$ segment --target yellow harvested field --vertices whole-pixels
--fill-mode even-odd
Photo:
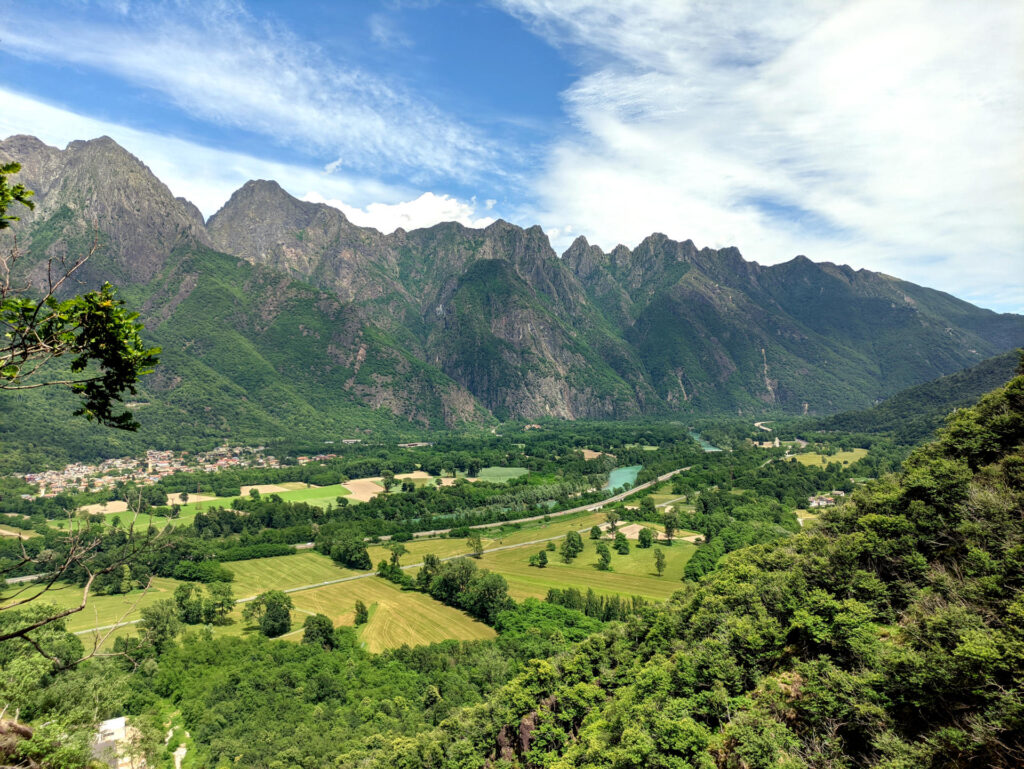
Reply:
[[[351,493],[352,498],[361,502],[366,502],[383,492],[383,487],[380,482],[381,478],[366,478],[349,481],[341,485]]]
[[[407,479],[414,480],[428,480],[432,478],[430,474],[421,470],[399,474],[395,475],[396,479],[403,480]]]
[[[370,610],[370,620],[360,631],[360,638],[369,651],[376,652],[405,645],[427,644],[449,639],[466,640],[478,640],[494,638],[496,634],[493,629],[460,611],[440,603],[420,592],[403,591],[393,584],[377,577],[356,580],[298,593],[292,595],[296,608],[303,612],[322,613],[330,617],[335,625],[354,625],[354,601],[361,600]]]
[[[601,456],[607,456],[615,458],[615,455],[604,452],[600,452],[587,449],[581,449],[584,460],[589,461],[597,458]]]
[[[127,503],[122,500],[114,500],[103,503],[97,503],[86,505],[81,508],[82,511],[91,514],[121,513],[127,511]]]
[[[289,490],[286,486],[277,484],[260,484],[256,485],[247,485],[239,487],[241,496],[248,496],[251,490],[255,489],[261,495],[266,494],[281,493]]]
[[[651,529],[654,533],[655,539],[662,540],[668,540],[661,527],[655,524],[644,524],[634,523],[632,524],[621,524],[617,526],[617,531],[622,533],[629,540],[638,540],[641,530],[645,528]],[[609,531],[611,525],[607,523],[601,524],[601,529],[613,538]]]
[[[179,504],[185,504],[203,502],[215,499],[217,498],[215,496],[199,494],[189,494],[187,503],[182,501],[181,494],[176,492],[168,494],[168,505]],[[114,512],[109,510],[106,512]]]

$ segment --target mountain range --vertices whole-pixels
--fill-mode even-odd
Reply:
[[[906,387],[963,369],[1024,343],[1024,316],[990,312],[949,295],[875,272],[797,258],[771,267],[744,260],[737,248],[709,249],[654,233],[632,249],[620,245],[607,253],[581,236],[560,256],[539,227],[522,228],[501,220],[479,230],[452,223],[388,234],[355,225],[337,208],[298,200],[272,181],[247,181],[208,222],[191,202],[175,196],[144,164],[109,138],[73,142],[63,151],[27,135],[0,141],[0,160],[22,163],[17,179],[35,192],[36,207],[15,228],[25,277],[38,279],[48,258],[74,256],[98,244],[73,290],[109,280],[144,318],[147,337],[164,348],[163,361],[138,398],[142,428],[172,425],[200,436],[246,438],[408,426],[435,428],[508,419],[658,417],[685,414],[826,414],[869,406]],[[46,411],[27,396],[6,401],[2,408]]]

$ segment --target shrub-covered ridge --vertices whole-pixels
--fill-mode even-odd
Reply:
[[[452,714],[432,732],[372,741],[341,758],[340,765],[355,767],[642,767],[674,769],[689,767],[1009,767],[1024,764],[1024,592],[1024,375],[954,414],[936,441],[914,452],[900,472],[856,494],[853,503],[826,514],[818,527],[781,541],[737,551],[697,584],[688,584],[665,606],[645,609],[624,624],[615,624],[554,659],[538,660],[484,703]]]

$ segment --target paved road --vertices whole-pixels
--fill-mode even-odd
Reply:
[[[33,581],[46,576],[45,574],[33,574],[35,575],[30,575],[18,577],[7,578],[6,581],[7,584],[15,584],[25,582]]]
[[[284,589],[283,593],[295,593],[360,579],[376,576],[377,572],[376,570],[330,580]],[[483,550],[483,554],[525,547],[532,545],[545,543],[549,541],[562,539],[565,535],[561,534],[556,536],[496,547]],[[77,631],[73,634],[80,635],[109,630],[136,624],[141,620],[134,620]],[[250,596],[235,600],[235,604],[243,604],[253,601],[258,596]],[[444,562],[468,556],[468,554],[459,554],[439,559]],[[423,566],[423,562],[401,566],[403,570],[419,568]],[[588,532],[589,528],[579,529],[579,533]]]
[[[679,473],[690,470],[690,466],[674,470],[659,476],[654,480],[646,482],[601,501],[549,514],[528,517],[515,520],[473,526],[474,529],[492,528],[506,524],[528,522],[567,515],[585,511],[595,511],[628,497],[651,486],[665,481]],[[290,588],[281,591],[287,593],[295,593],[355,580],[376,576],[376,570],[359,574]],[[538,539],[525,542],[485,549],[484,554],[529,546],[563,538],[564,534],[558,536]],[[113,629],[138,623],[139,619],[131,621],[77,631],[77,635]],[[451,528],[427,532],[416,532],[413,537],[421,537],[449,532]],[[237,605],[255,600],[256,595],[235,600]],[[423,562],[401,566],[403,570],[422,567]],[[466,557],[466,553],[439,559],[445,561]],[[305,550],[311,547],[312,543],[296,546]],[[386,536],[379,538],[383,541],[391,538]],[[590,531],[587,527],[578,532]]]
[[[764,425],[768,424],[768,421],[763,421],[761,422],[755,422],[754,425],[757,428],[764,431],[772,432],[772,428],[767,427]]]
[[[690,466],[674,470],[659,476],[654,480],[640,484],[630,489],[600,501],[556,512],[543,514],[512,520],[483,524],[474,525],[468,528],[477,529],[485,529],[499,527],[510,524],[529,522],[573,514],[586,511],[596,511],[608,505],[613,504],[654,485],[669,479],[675,475],[689,470]],[[413,538],[422,538],[441,535],[450,532],[451,528],[417,532],[413,534]],[[390,534],[379,537],[380,541],[386,541],[390,539]]]

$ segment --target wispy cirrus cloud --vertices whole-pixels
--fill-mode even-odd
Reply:
[[[501,5],[579,63],[584,74],[562,95],[575,129],[555,142],[536,185],[539,218],[546,227],[571,225],[606,247],[634,243],[653,230],[711,245],[738,245],[748,258],[771,264],[802,252],[813,258],[879,269],[1004,310],[1024,311],[1024,56],[1024,5],[998,0],[984,3],[860,0],[852,2],[711,4],[693,1],[500,0]]]
[[[179,2],[109,6],[87,5],[90,13],[68,20],[83,4],[15,5],[10,8],[3,43],[7,52],[89,67],[162,94],[172,103],[198,119],[257,133],[315,156],[337,159],[339,166],[351,171],[381,174],[403,174],[416,183],[440,177],[470,180],[483,173],[499,172],[490,143],[481,133],[395,83],[362,68],[341,62],[279,24],[253,17],[239,2]]]
[[[144,131],[74,113],[0,87],[0,101],[6,108],[0,112],[0,139],[18,133],[33,134],[49,144],[61,147],[74,140],[108,135],[142,160],[174,193],[195,203],[206,217],[214,214],[241,185],[253,178],[277,180],[291,195],[315,202],[324,202],[343,210],[355,223],[389,232],[400,226],[408,229],[435,224],[440,221],[455,220],[471,226],[482,226],[493,220],[493,200],[480,206],[473,200],[465,201],[446,194],[422,193],[411,187],[389,185],[357,175],[324,172],[319,168],[266,160],[242,153],[222,150],[174,137]]]

